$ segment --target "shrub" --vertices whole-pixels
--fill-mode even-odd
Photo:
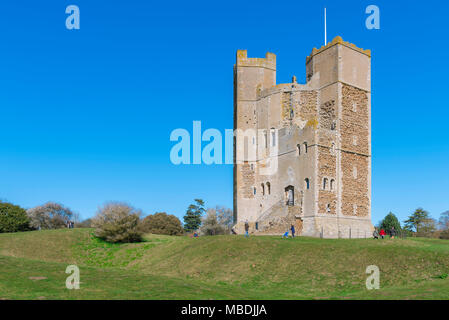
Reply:
[[[164,212],[160,212],[153,215],[150,215],[144,218],[142,222],[142,231],[146,233],[160,234],[165,235],[182,235],[184,232],[181,222],[176,216],[172,215],[168,215]]]
[[[0,201],[0,233],[15,232],[31,230],[29,224],[30,220],[27,215],[25,210],[18,206],[14,205],[10,203]]]
[[[92,219],[88,218],[89,219],[86,219],[76,224],[75,225],[76,228],[91,228],[92,226]]]
[[[445,230],[441,232],[439,236],[441,240],[442,239],[449,239],[449,230]]]
[[[217,213],[215,209],[208,209],[207,213],[204,219],[203,220],[200,230],[201,234],[206,235],[220,235],[225,233],[225,227],[219,223],[218,219],[217,218]]]
[[[33,228],[38,229],[52,229],[65,228],[67,225],[67,220],[70,220],[75,214],[68,208],[59,203],[49,202],[45,204],[28,210],[27,209],[27,214],[30,219],[30,224]]]
[[[141,211],[137,210],[125,203],[111,202],[106,204],[98,210],[97,215],[92,220],[92,226],[96,228],[95,235],[99,238],[111,243],[124,242],[138,242],[142,241],[142,232],[140,229],[140,221]]]

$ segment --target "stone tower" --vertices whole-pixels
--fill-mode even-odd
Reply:
[[[238,135],[234,147],[236,163],[234,167],[234,209],[237,232],[243,232],[243,224],[248,221],[251,232],[263,234],[281,234],[294,224],[298,234],[320,237],[370,237],[372,232],[371,214],[371,108],[370,51],[361,49],[337,37],[332,42],[319,49],[313,49],[311,54],[306,60],[306,84],[297,84],[296,77],[288,84],[276,84],[276,55],[267,53],[265,58],[247,58],[247,51],[237,50],[237,61],[234,67],[234,129],[244,132],[242,140]],[[255,156],[248,156],[250,148],[256,149]],[[266,171],[268,162],[275,169]]]

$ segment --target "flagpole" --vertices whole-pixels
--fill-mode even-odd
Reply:
[[[326,8],[324,8],[324,40],[325,38],[324,44],[326,47],[327,43],[327,23],[326,19],[327,21],[326,12]]]

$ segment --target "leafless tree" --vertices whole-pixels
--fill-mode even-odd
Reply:
[[[205,235],[212,235],[229,234],[233,225],[233,212],[229,209],[222,206],[216,206],[216,208],[209,208],[206,215],[203,219],[202,225],[200,229],[201,233]]]
[[[49,202],[45,204],[27,210],[27,214],[30,219],[30,224],[33,228],[38,229],[54,229],[63,228],[67,226],[67,221],[72,219],[74,213],[67,207],[61,204],[53,202]]]

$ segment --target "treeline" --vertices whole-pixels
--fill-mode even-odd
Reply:
[[[161,212],[143,217],[143,212],[126,203],[120,202],[109,202],[99,208],[95,217],[80,221],[78,214],[62,204],[51,202],[26,210],[14,204],[0,201],[0,233],[65,228],[69,226],[88,228],[95,228],[95,236],[109,242],[141,242],[143,234],[148,233],[177,236],[195,232],[204,235],[230,234],[233,223],[233,215],[232,210],[219,206],[205,210],[205,202],[200,199],[195,199],[193,204],[188,206],[184,219],[184,226],[176,216]]]
[[[55,229],[67,227],[68,221],[72,221],[74,219],[78,219],[78,215],[74,213],[68,208],[60,204],[52,202],[26,210],[17,205],[11,203],[0,201],[0,233],[28,231],[46,229]]]
[[[418,208],[401,224],[395,215],[391,212],[376,226],[379,230],[384,229],[388,233],[394,228],[399,235],[407,236],[449,239],[449,211],[444,212],[440,215],[439,220],[433,219],[428,212],[422,208]]]

